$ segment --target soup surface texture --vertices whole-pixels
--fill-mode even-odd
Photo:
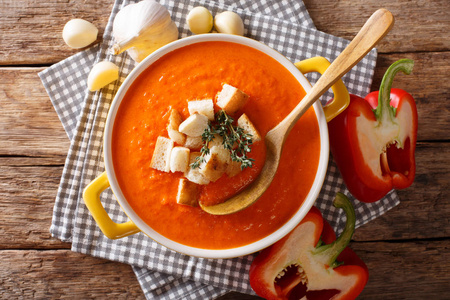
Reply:
[[[170,110],[175,107],[185,119],[189,116],[187,101],[215,97],[225,83],[237,87],[249,95],[249,100],[236,117],[245,112],[263,137],[287,115],[306,94],[292,74],[268,55],[246,46],[228,42],[201,42],[175,50],[165,55],[144,71],[130,87],[118,110],[112,134],[112,154],[115,173],[120,187],[127,201],[144,221],[161,234],[184,245],[209,249],[227,249],[245,245],[263,238],[278,229],[298,210],[312,186],[318,165],[320,148],[319,128],[314,109],[310,109],[294,127],[286,141],[278,171],[272,184],[262,197],[254,204],[241,212],[224,216],[209,215],[199,208],[177,204],[176,200],[179,178],[183,177],[182,172],[166,173],[150,168],[150,163],[158,135],[168,137],[166,129]],[[246,169],[238,175],[230,178],[225,175],[216,182],[201,188],[201,201],[214,204],[214,199],[232,194],[241,189],[256,177],[264,163],[265,146],[263,141],[254,144],[249,156],[256,159],[256,166]]]

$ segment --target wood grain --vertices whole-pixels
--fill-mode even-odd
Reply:
[[[0,254],[2,258],[0,262],[0,299],[98,299],[145,299],[138,282],[130,266],[84,255],[65,250],[57,250],[39,251],[33,250],[25,251],[3,250]]]
[[[6,0],[0,2],[0,30],[2,34],[0,38],[0,65],[37,64],[51,64],[61,60],[77,52],[65,45],[61,37],[62,30],[66,22],[73,18],[83,18],[95,24],[99,29],[99,38],[103,34],[113,2],[109,0],[63,1]],[[448,0],[418,1],[411,2],[407,0],[395,1],[382,0],[354,1],[350,0],[340,1],[324,0],[326,1],[306,0],[305,4],[317,28],[325,32],[351,40],[371,14],[378,8],[385,7],[394,14],[396,21],[393,31],[379,44],[378,49],[382,52],[400,52],[445,51],[450,50],[450,40],[448,34],[450,30],[450,17],[448,13],[450,6]]]
[[[48,156],[51,155],[66,155],[69,145],[69,141],[67,136],[43,86],[37,74],[42,68],[0,68],[0,107],[0,155]]]
[[[51,223],[52,213],[56,195],[64,163],[64,157],[56,157],[49,158],[0,157],[0,208],[1,212],[0,217],[0,249],[51,249],[70,248],[69,244],[60,241],[52,238],[49,231]]]
[[[0,1],[0,32],[2,32],[0,39],[0,65],[39,64],[51,64],[57,62],[74,54],[80,50],[71,49],[64,42],[62,38],[62,31],[65,23],[74,18],[81,18],[91,22],[99,29],[98,41],[101,39],[111,11],[114,1],[106,0],[64,1],[51,0],[47,1],[23,0],[18,1],[14,0]]]
[[[412,2],[408,0],[391,1],[385,0],[378,1],[376,0],[346,0],[340,1],[326,0],[322,1],[308,0],[303,1],[317,29],[333,35],[345,38],[351,40],[356,34],[365,21],[373,12],[382,7],[387,9],[392,12],[395,18],[395,24],[393,29],[388,35],[377,47],[379,51],[384,53],[391,52],[421,52],[448,51],[450,48],[450,41],[449,37],[450,27],[450,2],[446,0],[435,0],[427,1],[421,0]]]

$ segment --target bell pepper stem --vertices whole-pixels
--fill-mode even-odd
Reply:
[[[320,256],[320,260],[332,268],[334,268],[340,265],[336,260],[342,251],[346,248],[350,241],[354,232],[355,228],[356,217],[354,208],[349,199],[343,194],[338,192],[332,204],[337,208],[342,208],[345,213],[347,218],[346,223],[344,230],[340,236],[336,240],[330,244],[322,245],[318,245],[314,251],[314,255]]]
[[[376,118],[380,123],[387,119],[394,120],[396,113],[395,108],[390,105],[390,96],[393,80],[396,74],[400,71],[408,75],[412,72],[414,65],[414,61],[410,59],[401,59],[392,64],[387,70],[383,77],[382,81],[380,85],[378,99],[378,106],[374,111]]]

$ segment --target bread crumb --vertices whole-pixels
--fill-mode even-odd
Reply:
[[[203,141],[201,136],[195,137],[186,136],[186,141],[185,139],[184,147],[186,147],[192,150],[199,150],[203,145]]]
[[[260,141],[261,139],[261,137],[257,129],[256,128],[245,113],[241,115],[237,122],[238,127],[241,127],[244,131],[244,133],[251,134],[252,136],[252,141],[255,142]]]
[[[208,119],[206,116],[196,113],[194,113],[194,114],[190,116],[184,121],[179,125],[179,129],[178,130],[182,133],[186,134],[188,136],[194,137],[201,136],[205,130],[206,129],[208,128]]]
[[[208,120],[213,121],[215,117],[214,114],[214,104],[212,99],[202,99],[204,100],[199,100],[189,101],[188,104],[188,108],[190,115],[192,115],[196,113],[206,116]]]
[[[173,140],[175,142],[180,145],[182,145],[185,143],[186,135],[178,131],[179,127],[183,120],[181,114],[175,109],[171,109],[169,119],[169,123],[167,127],[168,134],[169,138]]]
[[[190,150],[187,148],[178,146],[173,148],[171,153],[170,160],[170,171],[173,172],[185,172],[189,166],[188,167],[189,163]]]
[[[230,152],[221,146],[214,146],[209,149],[209,154],[205,156],[205,162],[200,164],[200,173],[209,180],[215,182],[224,174],[231,159],[230,156]]]
[[[150,166],[155,169],[165,172],[170,172],[170,158],[171,152],[174,146],[174,142],[170,139],[160,136],[157,139]]]
[[[224,84],[222,89],[217,95],[217,100],[216,104],[226,112],[227,114],[232,115],[234,114],[245,105],[249,97],[249,96],[239,89],[228,84]]]
[[[187,205],[195,207],[199,206],[198,205],[198,185],[195,183],[188,181],[187,179],[181,178],[179,181],[177,197],[176,200],[178,204]]]
[[[191,152],[190,155],[189,164],[188,168],[184,174],[187,179],[192,182],[202,185],[206,185],[210,183],[210,180],[209,180],[200,173],[200,169],[198,168],[193,169],[190,165],[194,163],[196,161],[196,157],[198,157],[202,154],[199,152]]]

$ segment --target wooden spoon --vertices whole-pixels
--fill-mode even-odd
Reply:
[[[385,9],[379,9],[372,15],[351,42],[328,68],[313,87],[287,117],[266,134],[265,141],[267,150],[265,164],[260,174],[247,188],[220,204],[209,206],[200,205],[203,210],[211,214],[218,215],[224,215],[234,213],[246,208],[252,204],[264,193],[271,183],[277,170],[279,163],[283,146],[290,131],[297,121],[315,102],[322,95],[338,80],[350,70],[355,65],[387,34],[394,24],[394,19],[391,13]]]

